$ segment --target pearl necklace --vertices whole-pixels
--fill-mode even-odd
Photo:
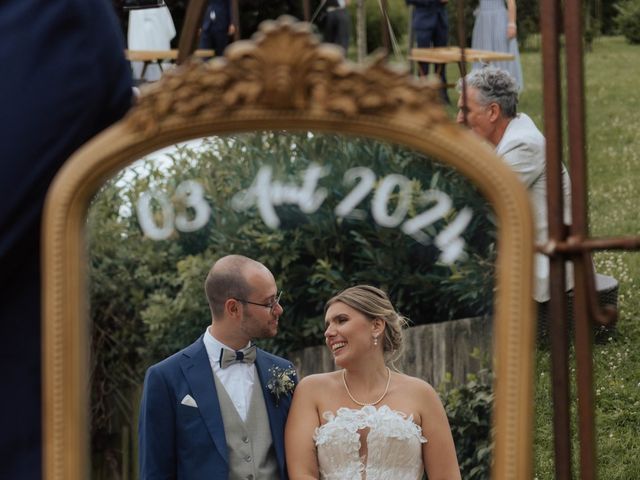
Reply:
[[[347,393],[350,399],[356,404],[360,406],[374,406],[381,402],[388,392],[390,384],[391,373],[389,367],[386,367],[388,374],[386,386],[384,391],[380,397],[374,402],[370,403],[366,403],[360,402],[354,398],[349,389],[346,380],[346,370],[343,370],[342,380]]]

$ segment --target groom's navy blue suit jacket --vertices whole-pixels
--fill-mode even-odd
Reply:
[[[196,342],[148,369],[145,379],[139,419],[139,447],[141,480],[175,479],[180,480],[227,479],[229,475],[229,461],[222,417],[212,370],[202,336]],[[282,369],[293,368],[291,363],[281,358],[258,349],[255,363],[260,384],[254,386],[262,389],[269,418],[270,427],[281,478],[287,479],[284,451],[284,426],[291,402],[291,393],[281,396],[278,401],[266,386],[271,374],[270,369],[275,366]],[[196,402],[197,408],[181,404],[186,395],[190,395]]]

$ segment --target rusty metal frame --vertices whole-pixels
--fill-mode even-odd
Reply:
[[[567,325],[564,266],[565,260],[572,260],[574,265],[574,284],[575,351],[578,406],[578,424],[580,455],[580,479],[595,480],[597,476],[597,461],[595,443],[592,347],[593,343],[593,324],[610,325],[615,322],[617,314],[614,308],[603,308],[598,303],[591,252],[604,249],[640,250],[640,236],[601,238],[590,238],[588,227],[587,170],[585,127],[584,78],[582,39],[582,0],[565,0],[564,23],[566,68],[569,163],[572,182],[572,223],[567,231],[562,221],[561,167],[562,163],[562,126],[561,87],[559,67],[560,3],[556,0],[542,0],[540,4],[544,85],[544,112],[547,164],[547,178],[549,229],[549,241],[538,250],[551,258],[550,304],[552,377],[554,412],[554,434],[556,478],[560,480],[572,479],[569,382],[569,342]]]

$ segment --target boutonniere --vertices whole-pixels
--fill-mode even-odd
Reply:
[[[292,393],[295,387],[294,379],[296,375],[295,371],[292,367],[284,368],[273,366],[268,370],[271,376],[267,384],[267,388],[274,397],[276,405],[277,407],[281,396]]]

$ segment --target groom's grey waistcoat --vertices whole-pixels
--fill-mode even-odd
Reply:
[[[218,377],[214,374],[215,383],[223,419],[224,430],[229,453],[229,480],[270,480],[279,479],[278,466],[275,454],[265,402],[260,383],[254,384],[246,419],[246,423],[242,421],[232,401]]]

